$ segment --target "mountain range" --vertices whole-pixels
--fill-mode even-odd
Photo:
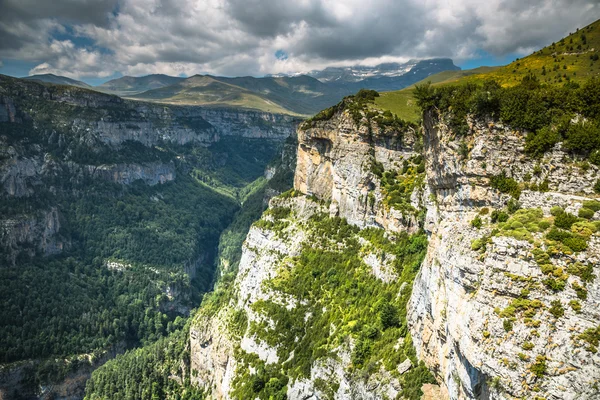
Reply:
[[[162,103],[186,105],[199,105],[215,107],[234,107],[276,113],[298,115],[311,115],[336,103],[344,97],[364,88],[382,91],[399,90],[439,72],[461,70],[449,59],[431,59],[418,61],[412,60],[404,64],[388,63],[375,66],[332,67],[319,71],[312,71],[308,74],[268,76],[257,78],[248,76],[244,77],[223,77],[208,75],[196,75],[186,78],[157,74],[138,77],[125,76],[108,81],[96,87],[68,78],[49,74],[33,76],[26,78],[48,83],[78,86],[133,99]]]

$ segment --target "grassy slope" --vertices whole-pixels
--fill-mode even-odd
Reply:
[[[152,90],[133,96],[137,99],[165,103],[237,107],[252,109],[274,113],[281,113],[295,115],[310,115],[337,102],[344,94],[340,90],[331,88],[315,79],[306,76],[279,78],[260,78],[246,77],[230,78],[198,75],[186,79],[176,84]]]
[[[570,35],[556,43],[546,47],[522,59],[517,60],[508,65],[491,72],[471,76],[465,81],[478,82],[488,79],[494,79],[498,81],[504,86],[513,86],[520,82],[525,75],[534,74],[544,83],[551,84],[562,84],[568,79],[572,81],[581,82],[585,81],[591,77],[600,77],[600,60],[594,61],[589,57],[600,54],[600,19]],[[543,66],[547,72],[544,74]]]
[[[591,56],[600,54],[600,20],[599,20],[565,38],[530,55],[505,66],[497,67],[480,67],[475,69],[460,71],[445,71],[431,76],[418,83],[400,91],[384,92],[376,99],[375,103],[379,108],[389,110],[405,120],[416,122],[420,116],[420,112],[413,98],[413,90],[415,86],[429,81],[434,85],[440,85],[469,82],[480,83],[488,79],[495,79],[504,86],[513,86],[520,82],[523,77],[531,73],[537,76],[541,82],[549,84],[564,84],[567,80],[567,76],[570,81],[582,82],[592,77],[600,77],[600,60],[592,61]],[[585,44],[581,36],[585,34]]]
[[[135,98],[150,101],[154,101],[163,103],[197,105],[222,106],[232,106],[259,110],[274,113],[295,114],[264,97],[259,94],[250,91],[239,86],[218,81],[212,77],[206,76],[194,76],[176,84],[152,90],[136,95]]]
[[[380,97],[376,98],[375,103],[377,107],[385,110],[389,110],[397,115],[402,119],[416,123],[420,117],[420,111],[416,104],[413,95],[413,91],[415,86],[426,82],[430,82],[434,85],[440,85],[457,82],[473,75],[492,72],[502,67],[480,67],[471,70],[449,71],[444,71],[433,75],[417,83],[399,91],[385,92],[380,93]]]

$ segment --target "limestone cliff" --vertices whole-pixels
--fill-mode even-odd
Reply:
[[[60,208],[48,200],[66,194],[70,196],[77,195],[86,182],[103,181],[124,185],[141,182],[151,186],[175,180],[178,167],[187,173],[191,167],[180,167],[187,162],[185,157],[165,150],[165,146],[209,146],[219,142],[245,138],[282,142],[293,133],[298,120],[291,116],[226,108],[208,109],[198,107],[170,106],[132,101],[82,88],[42,84],[0,75],[0,121],[2,128],[0,139],[0,196],[6,207],[0,221],[2,240],[0,248],[12,263],[22,250],[31,255],[38,251],[44,254],[55,254],[70,246],[70,240],[60,234]],[[19,198],[38,203],[35,207],[23,207]]]
[[[415,357],[401,312],[410,295],[410,285],[425,249],[423,234],[407,235],[418,231],[424,198],[423,164],[414,146],[419,146],[419,132],[416,126],[385,126],[378,115],[356,119],[349,108],[355,103],[348,99],[329,119],[306,122],[298,131],[298,158],[295,177],[295,190],[271,200],[269,208],[247,235],[235,282],[221,282],[200,310],[190,331],[192,380],[216,398],[287,397],[291,399],[367,399],[396,398],[399,394],[413,399],[429,375]],[[322,260],[330,260],[321,273],[315,270]],[[390,311],[391,321],[385,320],[383,309]]]
[[[410,374],[418,367],[417,358],[425,362],[441,387],[439,391],[423,386],[428,395],[454,399],[510,399],[515,398],[590,399],[599,397],[600,361],[598,354],[600,287],[596,278],[600,261],[600,203],[595,198],[593,186],[599,169],[563,150],[560,142],[540,160],[524,153],[526,133],[490,120],[467,117],[468,129],[460,134],[450,128],[445,116],[433,108],[425,113],[422,128],[396,125],[380,113],[348,101],[321,114],[299,127],[295,191],[272,200],[269,209],[248,234],[236,280],[221,283],[197,316],[190,333],[193,380],[216,398],[246,398],[285,394],[291,399],[412,398],[426,380],[415,381]],[[364,298],[381,301],[379,285],[390,290],[406,310],[405,332],[385,329],[386,325],[364,316],[354,319],[354,307]],[[427,251],[414,282],[397,260],[410,245],[402,241],[407,233],[428,238]],[[372,292],[353,292],[349,298],[333,289],[344,285],[343,279],[331,288],[321,275],[348,271],[350,264],[369,273],[352,279],[353,285],[371,284]],[[383,347],[392,358],[379,354],[365,370],[361,355],[371,356]],[[355,227],[340,236],[341,228],[330,228],[339,217]],[[375,231],[398,247],[372,240]],[[378,305],[370,304],[372,317],[381,311]],[[316,260],[329,262],[324,270]],[[321,341],[323,325],[329,328]]]
[[[583,168],[558,145],[540,161],[528,157],[523,153],[524,138],[522,133],[492,121],[470,121],[469,135],[459,139],[434,110],[425,114],[425,151],[427,182],[432,194],[425,225],[430,237],[428,253],[415,282],[409,308],[409,325],[418,354],[430,366],[447,390],[450,398],[532,398],[539,396],[548,399],[597,398],[600,375],[600,359],[584,340],[584,332],[597,329],[599,319],[600,289],[596,277],[600,260],[600,238],[588,230],[586,248],[576,252],[563,248],[544,234],[558,207],[575,216],[585,203],[592,200],[592,186],[598,171],[597,167]],[[523,190],[518,200],[521,208],[506,222],[498,223],[493,215],[504,208],[512,197],[492,188],[494,179],[507,173],[516,182],[527,182],[530,188],[544,187],[543,191]],[[459,152],[461,141],[468,143],[469,153]],[[479,229],[470,222],[477,218],[484,223]],[[600,216],[597,212],[591,219],[595,222]]]

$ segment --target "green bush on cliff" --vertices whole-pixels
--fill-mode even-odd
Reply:
[[[299,255],[290,259],[285,272],[264,283],[272,290],[282,293],[283,298],[295,299],[295,307],[290,309],[281,304],[271,301],[258,301],[252,305],[254,311],[265,316],[265,321],[250,323],[250,334],[256,336],[271,346],[275,346],[280,360],[289,360],[279,366],[279,370],[290,379],[309,377],[314,361],[327,356],[351,337],[355,345],[351,354],[352,372],[371,374],[374,363],[381,362],[385,368],[391,371],[408,357],[417,365],[408,333],[406,317],[406,307],[410,294],[410,289],[399,290],[404,282],[410,284],[414,279],[425,254],[427,243],[426,235],[422,233],[411,235],[398,232],[392,242],[383,230],[370,228],[361,230],[341,219],[318,214],[309,219],[303,229],[311,234],[310,243],[319,243],[319,246],[306,245]],[[361,250],[364,242],[395,256],[392,265],[399,278],[385,283],[375,277],[363,261]],[[410,399],[416,399],[422,383],[433,380],[426,368],[416,367],[410,378]],[[406,337],[404,346],[397,347],[398,337]],[[236,385],[241,389],[245,384],[241,378]],[[255,369],[259,364],[252,362]]]
[[[504,170],[500,175],[492,176],[490,179],[490,186],[498,190],[503,193],[509,194],[517,199],[520,197],[521,190],[520,186],[517,181],[512,178],[507,176]]]
[[[481,119],[489,118],[503,122],[513,128],[527,131],[525,151],[535,157],[540,157],[557,143],[563,141],[565,149],[588,158],[593,163],[600,163],[600,112],[598,112],[597,99],[593,99],[593,94],[600,93],[600,78],[591,78],[582,85],[567,84],[561,87],[542,84],[534,75],[527,75],[519,85],[504,88],[494,81],[487,81],[481,84],[468,83],[457,85],[446,85],[433,87],[429,84],[417,85],[413,92],[417,103],[424,111],[437,107],[457,136],[464,136],[469,130],[466,116],[471,115]]]

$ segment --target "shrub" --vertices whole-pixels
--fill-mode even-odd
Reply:
[[[550,277],[546,279],[542,282],[550,289],[556,292],[564,290],[566,284],[565,280],[559,278],[557,279]]]
[[[600,202],[595,200],[589,200],[583,202],[583,207],[591,210],[595,212],[600,211]]]
[[[520,209],[521,207],[520,203],[516,200],[514,199],[510,199],[507,204],[507,210],[510,214],[514,213]]]
[[[502,193],[506,193],[511,195],[515,198],[518,199],[520,195],[521,191],[520,187],[516,180],[510,177],[506,176],[506,172],[502,172],[500,175],[492,176],[490,179],[490,186],[498,190]]]
[[[379,314],[380,321],[383,329],[384,330],[391,327],[397,326],[399,323],[399,317],[397,308],[391,304],[385,302],[381,307]]]
[[[510,332],[513,328],[513,323],[512,319],[504,319],[503,322],[503,327],[506,332]]]
[[[490,237],[488,236],[484,236],[481,238],[479,238],[472,241],[471,245],[471,249],[475,251],[485,250],[486,246],[490,241]]]
[[[533,374],[539,378],[543,377],[545,375],[547,368],[546,361],[546,357],[542,355],[537,355],[535,363],[531,364],[530,370]]]
[[[578,211],[578,216],[582,218],[588,219],[592,219],[595,213],[593,210],[586,208],[580,208],[579,213]]]
[[[567,271],[571,274],[577,276],[584,282],[591,282],[595,279],[595,275],[593,273],[593,264],[589,263],[585,265],[580,262],[576,262],[568,266]]]
[[[360,89],[354,96],[354,98],[359,100],[363,100],[367,102],[370,102],[375,100],[375,98],[380,96],[378,92],[374,90],[364,89]]]
[[[583,333],[578,336],[578,338],[588,343],[587,350],[593,353],[597,353],[597,348],[600,343],[600,324],[597,328],[587,328]]]
[[[481,228],[482,224],[482,221],[480,217],[478,216],[471,221],[471,226],[478,229]]]
[[[593,188],[595,193],[600,193],[600,179],[595,182],[597,183],[595,183]]]
[[[561,300],[553,300],[551,303],[551,307],[549,308],[549,312],[557,319],[563,316],[564,316],[564,309],[560,301]]]
[[[589,162],[597,166],[600,166],[600,150],[596,150],[592,152],[589,157]]]
[[[505,222],[509,219],[509,215],[506,212],[498,210],[494,210],[491,214],[491,221],[492,223],[499,222]]]
[[[543,154],[551,149],[560,141],[560,137],[558,133],[550,127],[546,126],[536,132],[535,134],[533,133],[528,134],[526,138],[525,151],[535,157],[539,157],[543,156]]]
[[[580,302],[576,300],[573,300],[569,301],[569,304],[573,310],[577,313],[579,313],[580,312],[582,307]]]
[[[524,342],[522,346],[523,349],[527,351],[532,350],[534,348],[534,344],[531,342]]]
[[[569,230],[573,224],[578,221],[577,217],[571,214],[566,212],[561,212],[563,213],[558,213],[555,217],[554,225],[560,228]]]
[[[553,206],[550,211],[551,215],[556,216],[562,213],[564,213],[564,209],[562,207],[558,206]]]
[[[565,148],[575,152],[586,153],[586,154],[600,147],[600,129],[597,124],[589,121],[585,121],[573,124],[568,129],[564,143]]]
[[[577,282],[576,281],[572,283],[572,287],[576,293],[577,297],[582,300],[586,300],[587,298],[587,290],[583,287]]]

